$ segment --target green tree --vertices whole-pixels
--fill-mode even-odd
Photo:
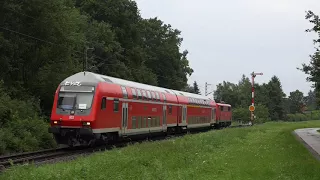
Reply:
[[[306,32],[315,32],[318,36],[317,38],[313,40],[316,50],[313,55],[310,56],[310,64],[302,64],[302,68],[297,68],[307,74],[308,76],[306,81],[313,82],[313,87],[315,88],[316,100],[318,106],[320,103],[320,83],[319,85],[320,79],[320,53],[319,49],[320,37],[320,22],[319,15],[314,14],[312,11],[308,11],[307,10],[305,18],[310,21],[309,22],[313,24],[312,28],[306,30]]]
[[[309,91],[307,96],[305,96],[303,100],[306,106],[307,106],[307,110],[311,111],[314,110],[318,109],[318,107],[316,101],[316,95],[315,90],[311,90]]]
[[[193,73],[193,69],[189,67],[189,63],[187,58],[188,52],[186,49],[182,53],[178,50],[182,42],[182,38],[180,36],[181,32],[176,29],[172,29],[171,24],[165,24],[160,20],[156,18],[151,18],[141,21],[141,32],[143,39],[142,47],[145,51],[146,54],[145,61],[147,65],[157,76],[158,86],[180,90],[187,86],[187,76],[189,76]]]
[[[80,70],[82,62],[82,49],[79,45],[84,43],[85,35],[82,31],[83,26],[86,22],[86,18],[80,15],[79,11],[75,9],[70,1],[59,0],[51,2],[39,0],[23,1],[24,2],[10,1],[5,1],[3,7],[4,11],[0,12],[2,26],[7,30],[2,32],[0,39],[0,76],[4,81],[4,86],[6,86],[10,96],[22,99],[28,99],[32,96],[36,96],[40,101],[45,112],[50,113],[54,93],[58,85],[62,79]],[[20,33],[14,33],[17,29]]]
[[[243,107],[245,108],[251,105],[252,90],[252,86],[249,78],[244,75],[242,75],[242,77],[240,81],[239,80],[236,90],[237,95],[238,93],[238,97],[237,104],[235,104],[239,107]]]
[[[192,86],[188,85],[182,90],[184,91],[196,94],[201,94],[200,91],[198,87],[198,85],[196,81],[195,80]]]
[[[237,107],[236,105],[240,104],[238,100],[237,87],[237,85],[230,82],[222,81],[224,82],[220,83],[216,86],[216,90],[214,92],[214,98],[216,102],[219,102],[224,101],[224,102],[229,104],[233,106],[231,107]]]
[[[259,84],[255,84],[255,102],[256,104],[260,104],[263,105],[268,106],[268,105],[270,102],[268,86],[268,84],[264,83],[260,85]]]
[[[278,77],[277,76],[273,76],[267,85],[268,91],[268,95],[269,101],[268,106],[270,117],[273,120],[283,120],[284,118],[285,113],[284,106],[283,97],[284,99],[285,95],[282,89],[281,83]]]
[[[290,92],[289,99],[288,97],[289,103],[290,114],[291,113],[300,113],[302,112],[303,102],[303,97],[304,97],[302,92],[298,90],[292,92]]]
[[[193,84],[193,89],[195,94],[201,94],[197,83],[195,80]]]

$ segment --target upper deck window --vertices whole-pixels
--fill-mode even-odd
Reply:
[[[124,98],[128,98],[128,94],[125,87],[123,86],[121,86],[122,92],[123,92],[123,96]]]
[[[158,92],[156,92],[156,98],[159,102],[160,101],[160,97]]]
[[[152,98],[152,100],[156,100],[156,97],[154,92],[151,92]]]
[[[138,99],[142,99],[142,95],[140,89],[137,89]]]
[[[143,89],[142,92],[143,99],[147,99],[146,100],[148,99],[145,91]]]
[[[151,96],[150,91],[147,91],[148,99],[151,100]]]
[[[137,97],[136,90],[133,88],[131,88],[133,97],[133,99],[136,99]]]
[[[164,93],[162,93],[162,94],[164,101],[165,103],[166,101],[166,97]]]

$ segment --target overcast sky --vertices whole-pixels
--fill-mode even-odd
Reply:
[[[312,40],[316,37],[315,35],[304,31],[312,25],[305,18],[305,10],[311,10],[317,14],[320,14],[320,4],[319,0],[221,0],[136,0],[141,14],[143,18],[157,17],[166,23],[182,31],[183,41],[181,51],[186,49],[190,52],[188,57],[190,65],[194,70],[193,74],[189,79],[190,84],[194,81],[198,82],[202,94],[204,94],[205,81],[214,85],[209,88],[215,90],[217,84],[225,80],[236,83],[240,80],[242,74],[249,76],[252,71],[259,72],[263,72],[264,76],[258,76],[255,80],[259,83],[268,82],[273,75],[279,76],[284,91],[288,96],[290,91],[298,89],[306,94],[310,89],[311,83],[306,82],[306,75],[302,72],[296,69],[303,63],[309,63],[309,56],[315,51]]]

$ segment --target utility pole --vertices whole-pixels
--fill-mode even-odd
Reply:
[[[212,84],[208,84],[206,81],[205,84],[205,96],[209,95],[209,94],[213,92],[207,93],[208,92],[207,87],[209,85],[210,85]]]
[[[249,105],[249,109],[251,112],[251,123],[253,126],[254,116],[254,112],[255,108],[254,103],[254,78],[258,75],[263,75],[263,73],[257,73],[253,72],[251,73],[252,79],[252,103],[250,107]]]
[[[90,48],[86,47],[85,50],[85,62],[83,64],[83,70],[85,75],[85,71],[87,70],[87,51],[90,50],[94,50],[94,48]]]

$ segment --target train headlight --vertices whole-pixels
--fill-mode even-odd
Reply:
[[[86,126],[90,126],[92,124],[89,122],[83,122],[83,125]]]
[[[57,124],[58,124],[58,121],[55,121],[52,123]]]

